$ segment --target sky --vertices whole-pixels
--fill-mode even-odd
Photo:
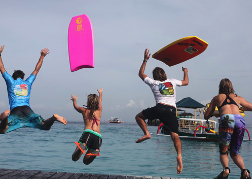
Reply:
[[[251,86],[250,80],[252,73],[251,68],[252,64],[250,60],[252,41],[252,20],[251,1],[221,0],[196,0],[192,1],[182,0],[178,1],[170,0],[129,0],[125,1],[111,0],[104,1],[100,0],[46,0],[42,1],[28,0],[15,0],[1,1],[0,29],[0,45],[5,45],[2,57],[5,68],[9,74],[18,69],[23,70],[27,77],[32,73],[39,59],[41,49],[49,48],[50,52],[45,58],[41,69],[32,87],[30,104],[35,113],[40,114],[45,120],[55,113],[65,117],[69,121],[82,121],[82,115],[74,110],[71,99],[71,93],[78,96],[77,102],[79,106],[86,104],[88,94],[97,93],[97,89],[103,86],[103,104],[102,121],[106,121],[111,117],[117,117],[126,122],[134,121],[136,114],[147,108],[155,105],[155,101],[150,88],[137,76],[144,57],[144,51],[147,47],[152,54],[172,42],[181,38],[189,36],[197,36],[210,44],[205,52],[194,58],[175,66],[170,67],[157,60],[150,58],[146,66],[145,74],[152,78],[152,70],[157,66],[165,70],[168,78],[183,79],[182,67],[188,68],[189,86],[177,87],[177,101],[186,97],[190,97],[205,105],[218,93],[218,86],[221,78],[229,78],[232,82],[236,93],[252,103]],[[92,23],[94,36],[95,68],[84,68],[74,72],[70,71],[68,51],[68,27],[72,17],[87,13]],[[4,79],[0,77],[0,112],[9,109],[7,90]],[[252,125],[252,112],[245,112],[245,120]]]

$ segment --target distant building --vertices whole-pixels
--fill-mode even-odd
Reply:
[[[194,115],[191,113],[184,112],[179,114],[178,113],[177,118],[192,118]]]

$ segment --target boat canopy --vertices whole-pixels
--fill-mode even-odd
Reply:
[[[185,108],[191,108],[193,109],[206,107],[204,105],[189,97],[185,98],[184,98],[176,103],[177,108],[178,107]]]

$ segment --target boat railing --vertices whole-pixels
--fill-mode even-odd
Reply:
[[[198,126],[202,125],[202,126],[206,124],[206,120],[205,119],[201,119],[185,118],[178,118],[179,127],[179,131],[184,132],[194,133],[195,131],[196,130],[197,130],[196,133],[202,134],[205,131],[201,128],[199,128],[197,129]],[[212,129],[216,129],[216,126],[217,122],[215,121],[209,121],[210,128]]]

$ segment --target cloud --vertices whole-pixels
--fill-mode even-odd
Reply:
[[[109,108],[112,110],[122,110],[128,108],[139,108],[143,109],[147,107],[144,102],[144,100],[140,100],[138,104],[133,100],[131,99],[125,106],[117,105],[113,107]]]
[[[132,100],[130,100],[128,104],[125,106],[128,108],[138,107],[134,101]]]
[[[117,105],[114,107],[109,108],[112,110],[117,110],[118,112],[121,108],[121,106],[120,105]]]
[[[147,108],[147,105],[145,105],[144,100],[140,100],[139,103],[140,108],[144,109]]]

